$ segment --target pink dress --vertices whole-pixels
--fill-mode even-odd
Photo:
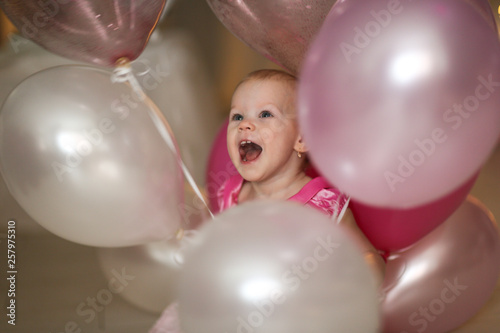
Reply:
[[[328,215],[333,217],[339,215],[345,207],[345,205],[348,201],[348,197],[337,189],[332,187],[323,177],[316,177],[306,184],[299,192],[287,200],[295,201],[319,210]],[[239,175],[235,175],[230,178],[222,185],[217,194],[217,199],[221,212],[237,204],[240,191],[245,180]]]
[[[287,200],[295,201],[314,208],[333,218],[341,217],[347,206],[349,197],[330,185],[323,177],[316,177],[306,184],[299,192]],[[245,180],[239,175],[235,175],[230,178],[222,185],[217,194],[217,199],[221,212],[233,206],[237,205],[239,193]],[[178,320],[177,303],[173,303],[164,311],[159,319],[149,333],[181,333]]]

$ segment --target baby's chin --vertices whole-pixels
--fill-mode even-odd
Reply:
[[[262,180],[263,179],[263,175],[261,171],[254,169],[250,166],[242,164],[237,164],[236,168],[239,174],[245,181],[250,182],[257,182]]]
[[[254,175],[242,174],[240,172],[240,174],[244,180],[244,181],[252,183],[258,183],[263,180],[262,177],[259,177]]]

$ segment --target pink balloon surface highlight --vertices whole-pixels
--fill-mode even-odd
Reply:
[[[64,0],[43,1],[29,0],[0,0],[0,6],[22,35],[54,53],[73,59],[103,66],[114,66],[117,60],[121,58],[126,58],[131,61],[137,58],[143,50],[162,12],[166,0],[130,0],[122,1],[100,0],[80,0],[76,1]]]
[[[290,71],[296,73],[312,40],[316,35],[329,11],[336,0],[317,0],[313,1],[301,0],[282,0],[278,1],[244,0],[239,1],[225,0],[206,0],[212,10],[225,27],[249,46],[270,60]]]
[[[430,203],[420,206],[408,209],[395,209],[370,206],[351,200],[350,207],[357,223],[360,228],[373,245],[379,250],[389,252],[403,249],[413,244],[433,230],[442,223],[463,203],[474,184],[477,178],[478,172],[473,177],[451,193]]]
[[[500,45],[494,21],[490,12],[486,13],[487,1],[444,0],[398,1],[375,0],[367,2],[353,0],[339,2],[334,6],[306,57],[299,85],[299,122],[313,162],[325,177],[354,199],[367,205],[396,208],[410,208],[429,203],[448,194],[472,176],[487,159],[498,140],[500,131]]]
[[[482,307],[491,296],[497,283],[500,271],[500,242],[499,231],[493,217],[476,198],[469,197],[449,219],[409,249],[393,255],[387,261],[384,285],[386,295],[382,305],[384,327],[383,332],[388,333],[414,332],[441,333],[449,332],[467,321]]]

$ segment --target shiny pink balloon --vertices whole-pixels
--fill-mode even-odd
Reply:
[[[500,45],[491,11],[485,15],[485,0],[423,0],[419,1],[377,0],[366,2],[353,0],[336,3],[306,57],[299,85],[299,122],[313,161],[323,175],[331,182],[360,202],[374,206],[406,208],[419,206],[433,201],[448,194],[472,176],[488,158],[500,134]]]
[[[227,148],[227,133],[228,119],[222,125],[217,133],[210,152],[206,173],[206,190],[210,207],[212,211],[217,212],[219,211],[219,206],[217,200],[217,194],[220,188],[224,183],[228,179],[232,176],[238,174],[238,173],[231,160]]]
[[[103,66],[114,66],[117,60],[124,57],[131,61],[137,58],[144,48],[160,16],[166,0],[132,0],[122,1],[100,0],[50,0],[46,1],[28,0],[0,0],[0,6],[12,22],[24,36],[28,38],[54,53],[73,59]]]
[[[313,1],[299,0],[282,0],[278,1],[246,0],[235,1],[231,0],[207,0],[208,4],[220,21],[224,24],[226,28],[252,48],[273,62],[294,73],[298,72],[298,70],[310,43],[317,33],[330,9],[337,0],[317,0]]]
[[[381,251],[390,252],[403,249],[411,245],[429,233],[446,220],[463,202],[477,179],[478,172],[471,179],[449,194],[433,202],[420,206],[408,209],[396,209],[376,207],[367,205],[351,200],[350,206],[358,226],[374,246]]]
[[[470,319],[486,302],[494,291],[500,272],[500,242],[499,231],[492,215],[475,198],[469,198],[449,219],[420,241],[407,250],[389,257],[387,264],[384,285],[386,296],[382,306],[384,333],[418,332],[435,333],[448,332]]]

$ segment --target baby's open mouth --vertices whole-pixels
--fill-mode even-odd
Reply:
[[[262,147],[250,141],[241,141],[239,149],[240,157],[243,162],[250,162],[258,158],[262,151]]]

